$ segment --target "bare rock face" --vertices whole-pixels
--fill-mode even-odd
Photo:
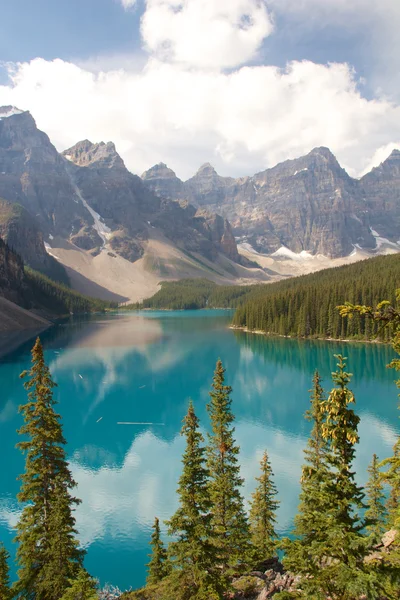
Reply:
[[[35,122],[30,114],[11,107],[3,107],[0,111],[0,195],[9,203],[22,205],[28,218],[20,219],[20,230],[27,238],[20,250],[26,261],[33,266],[35,262],[43,265],[52,259],[44,253],[43,239],[48,243],[53,237],[58,236],[95,255],[110,249],[133,262],[141,257],[152,229],[156,229],[181,248],[190,252],[196,252],[214,261],[220,251],[232,257],[237,256],[236,244],[227,224],[219,227],[217,233],[204,217],[196,215],[196,208],[186,203],[181,205],[168,199],[161,199],[136,176],[128,171],[112,142],[93,143],[88,140],[81,141],[60,155],[51,143],[47,135],[37,129]],[[158,173],[153,173],[154,181],[161,177],[176,183],[177,178],[163,165],[159,165]],[[30,218],[37,231],[28,236],[26,228],[22,230],[22,220],[26,226]],[[12,234],[13,228],[8,227],[8,235]]]
[[[370,215],[371,224],[381,237],[388,238],[395,242],[400,239],[400,150],[394,150],[388,158],[379,166],[366,175],[360,180],[360,184]]]
[[[90,216],[80,202],[65,170],[65,161],[52,144],[46,134],[38,130],[34,120],[29,112],[17,112],[9,116],[3,111],[6,116],[0,117],[0,197],[10,202],[16,202],[22,205],[37,221],[39,227],[45,236],[51,234],[66,237],[70,235],[72,222],[77,218],[83,218],[90,222]]]
[[[159,163],[147,171],[144,172],[141,177],[149,189],[158,196],[161,196],[168,199],[176,200],[184,197],[183,182],[178,178],[173,170],[169,169],[165,163]]]
[[[294,160],[288,160],[253,176],[236,179],[219,176],[209,163],[203,165],[192,178],[183,183],[175,176],[173,187],[170,182],[173,172],[168,169],[169,177],[151,177],[152,168],[144,174],[144,183],[159,196],[173,198],[177,200],[184,198],[197,206],[206,208],[211,212],[220,214],[230,222],[234,236],[250,243],[259,251],[271,254],[283,245],[295,252],[307,251],[313,254],[319,253],[334,258],[350,254],[356,244],[368,250],[377,249],[376,233],[396,244],[400,237],[400,151],[394,151],[387,160],[360,180],[352,179],[341,166],[328,148],[321,147],[313,150],[307,155]]]
[[[8,245],[20,255],[24,262],[34,269],[40,271],[52,278],[66,283],[68,279],[67,275],[63,267],[51,256],[46,251],[42,232],[40,231],[35,219],[21,205],[4,201],[0,198],[0,236]]]
[[[106,143],[102,142],[97,144],[93,144],[89,140],[85,140],[78,143],[70,149],[63,152],[62,154],[66,159],[70,160],[75,164],[79,166],[89,166],[93,164],[96,164],[98,168],[120,168],[124,170],[125,166],[123,161],[116,151],[115,145],[111,142]]]

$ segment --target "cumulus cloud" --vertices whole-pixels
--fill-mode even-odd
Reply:
[[[382,0],[378,2],[370,0],[269,0],[269,8],[281,19],[289,19],[290,35],[302,42],[306,36],[310,41],[315,37],[320,44],[324,43],[320,32],[328,28],[327,36],[329,39],[329,27],[339,28],[343,35],[351,35],[352,41],[356,40],[361,56],[360,66],[368,72],[368,84],[373,93],[379,95],[385,94],[400,101],[400,39],[398,35],[398,31],[400,20],[400,2],[396,0]]]
[[[146,10],[142,18],[141,31],[147,50],[160,59],[192,66],[209,67],[233,67],[251,60],[263,41],[272,31],[273,27],[264,0],[193,0],[147,0]]]
[[[239,66],[255,57],[263,39],[272,33],[273,24],[264,0],[147,0],[140,27],[148,55],[143,65],[143,56],[129,68],[125,59],[122,67],[116,68],[114,59],[76,64],[60,60],[47,61],[39,58],[29,62],[7,66],[11,84],[0,86],[0,104],[12,104],[32,112],[39,127],[47,132],[58,149],[62,150],[85,138],[95,141],[114,141],[128,168],[138,174],[160,161],[166,162],[183,178],[190,177],[202,162],[211,161],[222,174],[235,176],[255,173],[288,158],[294,158],[320,145],[329,146],[352,175],[359,175],[385,158],[400,139],[400,105],[378,93],[374,99],[366,99],[363,83],[348,64],[316,64],[310,61],[293,61],[283,69],[272,66]],[[384,15],[381,3],[377,9],[373,0],[339,1],[301,0],[270,0],[268,6],[276,12],[301,14],[305,23],[310,15],[319,14],[321,19],[345,19],[357,9],[362,13]],[[391,0],[385,0],[388,15],[400,14],[400,4]],[[122,0],[125,7],[132,6],[132,0]]]
[[[120,0],[121,3],[125,10],[129,10],[128,9],[133,7],[136,3],[136,0]]]
[[[138,73],[116,70],[95,74],[74,64],[60,60],[36,59],[28,63],[19,64],[10,74],[12,85],[0,86],[0,104],[11,104],[31,111],[39,127],[47,132],[58,149],[62,150],[84,137],[93,141],[114,140],[129,169],[137,173],[160,161],[168,162],[183,178],[190,176],[200,163],[210,159],[223,174],[249,174],[270,166],[283,159],[295,157],[319,145],[329,146],[352,174],[359,174],[370,164],[376,152],[400,139],[400,107],[385,100],[368,100],[362,97],[354,71],[346,64],[321,65],[306,61],[290,63],[284,70],[271,66],[242,67],[232,72],[187,69],[182,66],[152,60]]]

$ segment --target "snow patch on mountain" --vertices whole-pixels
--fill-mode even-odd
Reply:
[[[282,257],[289,258],[293,260],[314,260],[315,256],[308,252],[303,250],[299,253],[295,253],[285,246],[281,246],[278,250],[270,255],[273,257]]]
[[[73,187],[76,194],[92,217],[94,221],[94,227],[96,231],[102,240],[103,244],[102,250],[104,249],[108,241],[111,236],[111,229],[104,223],[102,218],[97,212],[93,210],[83,197],[78,187],[75,183],[71,177],[71,182]]]
[[[24,111],[12,106],[8,106],[4,107],[0,107],[0,120],[7,118],[14,115],[22,114]]]
[[[371,228],[370,229],[371,234],[375,237],[376,245],[376,249],[377,249],[381,248],[384,244],[394,248],[399,249],[399,245],[398,241],[397,243],[392,242],[386,238],[380,236],[380,234],[375,230]]]

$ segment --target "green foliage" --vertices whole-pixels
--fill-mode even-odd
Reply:
[[[98,600],[97,587],[96,582],[84,569],[80,569],[75,579],[69,580],[70,586],[66,590],[60,600]]]
[[[233,321],[233,325],[276,335],[302,337],[373,339],[389,341],[393,332],[393,327],[383,328],[379,322],[369,319],[366,314],[359,312],[350,320],[347,313],[343,319],[335,308],[346,300],[357,305],[374,305],[383,297],[389,298],[391,302],[395,301],[393,291],[398,285],[400,277],[400,255],[392,255],[365,260],[348,266],[324,270],[314,274],[302,276],[263,286],[257,286],[245,297],[245,301],[237,308]]]
[[[276,548],[276,540],[277,536],[275,530],[276,518],[275,514],[278,507],[279,503],[275,498],[278,492],[273,482],[273,474],[271,465],[266,450],[260,463],[261,468],[261,472],[260,476],[256,478],[258,485],[252,497],[249,519],[252,545],[252,557],[255,566],[274,555]]]
[[[19,566],[18,579],[15,588],[16,595],[25,600],[53,600],[61,596],[82,565],[83,553],[78,547],[73,509],[79,502],[70,492],[76,485],[69,470],[64,448],[65,443],[59,416],[54,409],[53,389],[55,385],[44,359],[42,346],[38,337],[32,352],[32,366],[29,372],[22,373],[21,377],[30,376],[24,385],[28,393],[28,402],[19,409],[24,417],[24,424],[18,432],[25,438],[17,445],[26,456],[25,471],[20,478],[22,482],[18,500],[25,505],[18,523],[16,540],[19,544],[17,552],[17,561]]]
[[[179,281],[161,282],[161,288],[153,297],[143,300],[142,304],[128,305],[126,309],[139,308],[164,309],[176,310],[189,309],[214,308],[231,308],[236,306],[243,301],[249,292],[253,290],[254,286],[220,286],[206,279],[184,279]]]
[[[304,452],[306,463],[302,468],[300,502],[298,512],[295,519],[294,539],[283,540],[282,546],[285,551],[284,564],[287,569],[295,573],[305,576],[318,577],[321,564],[325,559],[326,521],[326,510],[330,500],[329,487],[332,483],[333,478],[327,463],[328,443],[323,434],[323,427],[326,417],[323,407],[325,396],[319,374],[316,370],[313,379],[313,386],[310,399],[310,408],[306,413],[306,418],[312,421],[313,425],[307,447]]]
[[[9,576],[9,572],[8,561],[10,557],[6,549],[2,543],[0,543],[0,600],[11,600],[11,594]]]
[[[65,285],[54,281],[42,274],[25,267],[25,273],[26,287],[24,293],[25,300],[28,306],[45,309],[52,313],[63,315],[72,313],[75,314],[102,311],[113,308],[117,308],[117,303],[103,301],[85,296],[69,288]]]
[[[151,585],[160,582],[169,572],[167,561],[167,553],[162,542],[159,521],[160,520],[156,517],[153,526],[153,530],[150,543],[152,550],[149,563],[146,565],[148,569],[147,584]]]
[[[400,436],[393,447],[393,455],[390,457],[382,461],[380,467],[388,467],[388,469],[382,473],[382,477],[385,482],[390,485],[390,493],[387,502],[387,510],[388,514],[387,527],[394,527],[399,519],[400,485]]]
[[[387,517],[384,503],[385,499],[385,495],[383,490],[382,479],[379,468],[378,456],[374,454],[370,465],[368,469],[369,479],[366,487],[368,508],[364,515],[367,521],[366,529],[369,535],[369,541],[371,546],[379,544],[385,531],[386,517]]]
[[[176,587],[179,592],[178,598],[192,598],[198,600],[209,598],[222,598],[222,587],[220,573],[216,572],[216,560],[215,549],[212,543],[211,520],[210,510],[211,506],[208,487],[208,471],[205,464],[205,449],[203,445],[204,439],[199,430],[199,421],[195,413],[192,402],[190,402],[181,433],[186,439],[186,448],[182,459],[183,469],[178,488],[179,507],[174,515],[167,523],[170,535],[176,539],[169,545],[169,555],[171,559],[173,569],[171,577],[176,580]]]
[[[248,555],[250,534],[247,518],[244,509],[241,491],[243,484],[238,463],[239,447],[235,444],[233,423],[234,417],[231,411],[231,387],[225,384],[225,370],[220,359],[216,365],[210,396],[211,400],[207,407],[211,422],[212,434],[208,436],[208,459],[207,463],[210,475],[209,488],[210,499],[212,506],[212,541],[217,551],[218,563],[227,571],[239,571],[246,567],[243,563]]]
[[[311,414],[314,424],[308,449],[307,464],[303,471],[300,513],[296,520],[297,532],[301,536],[293,542],[286,541],[287,554],[284,565],[303,576],[300,585],[301,597],[321,599],[329,597],[333,600],[353,600],[363,595],[371,599],[378,598],[382,590],[377,572],[367,567],[364,561],[367,552],[366,541],[361,532],[364,526],[359,513],[365,506],[363,502],[364,495],[362,490],[355,482],[352,467],[355,456],[354,446],[358,441],[358,428],[359,418],[349,406],[355,402],[354,397],[348,386],[351,376],[345,370],[345,360],[338,354],[338,369],[333,375],[334,387],[325,401],[318,374],[314,377],[314,386],[311,405]]]

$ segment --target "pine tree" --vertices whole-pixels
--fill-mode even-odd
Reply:
[[[359,442],[358,430],[359,418],[349,406],[355,402],[354,396],[348,387],[351,377],[345,370],[346,365],[345,360],[341,355],[337,355],[338,369],[333,375],[333,381],[336,385],[323,405],[326,419],[322,426],[323,435],[329,444],[328,464],[333,474],[333,480],[327,488],[329,496],[325,513],[326,527],[325,561],[321,561],[321,568],[316,580],[320,590],[335,599],[351,600],[364,594],[369,598],[378,598],[378,585],[373,573],[368,573],[364,561],[366,553],[366,543],[361,533],[365,523],[360,519],[359,511],[365,508],[363,490],[356,484],[352,467],[355,456],[355,444]]]
[[[80,502],[71,495],[71,491],[76,485],[69,470],[64,448],[65,443],[59,416],[54,409],[53,389],[55,385],[44,359],[43,348],[38,338],[32,351],[32,367],[29,372],[22,373],[21,378],[29,375],[30,379],[25,384],[28,394],[28,402],[19,409],[24,417],[24,424],[18,432],[26,438],[17,445],[26,455],[25,472],[20,478],[22,483],[18,498],[20,502],[27,503],[18,522],[16,540],[19,545],[17,552],[17,561],[19,566],[18,580],[15,586],[15,595],[26,600],[54,600],[56,594],[60,596],[69,585],[69,580],[73,578],[82,566],[83,552],[78,549],[73,508]]]
[[[228,572],[232,570],[236,571],[242,568],[248,555],[250,534],[241,491],[243,480],[240,476],[240,468],[238,464],[239,447],[235,444],[233,423],[234,417],[231,411],[231,387],[225,385],[225,370],[220,359],[217,362],[210,394],[211,400],[207,407],[211,422],[212,433],[208,437],[209,444],[207,449],[208,457],[207,463],[210,475],[208,490],[212,507],[212,539],[216,549],[219,563]]]
[[[323,407],[325,396],[318,371],[316,371],[313,378],[313,387],[310,391],[310,408],[305,415],[308,420],[312,421],[313,425],[307,447],[304,452],[306,463],[302,469],[300,501],[298,512],[295,519],[294,539],[287,539],[283,541],[282,546],[285,551],[284,564],[287,569],[297,574],[309,577],[311,581],[317,577],[325,556],[326,526],[326,511],[329,504],[329,496],[328,489],[332,482],[332,475],[327,464],[328,443],[323,434],[323,427],[325,420],[325,415]]]
[[[8,552],[2,543],[0,543],[0,600],[11,600],[11,594],[9,576],[9,572],[8,561],[10,557]]]
[[[296,520],[296,532],[301,537],[291,544],[287,543],[286,567],[302,575],[299,594],[303,598],[341,600],[354,600],[364,595],[371,599],[378,598],[381,591],[378,574],[363,562],[367,552],[366,541],[361,533],[365,524],[360,518],[359,511],[365,508],[363,490],[355,484],[352,466],[355,455],[354,445],[358,442],[358,428],[359,418],[349,406],[356,401],[348,386],[351,377],[345,370],[345,360],[338,354],[338,370],[333,375],[334,386],[327,400],[322,400],[322,391],[318,374],[314,377],[314,389],[311,411],[314,421],[314,426],[307,454],[308,464],[303,470],[302,491],[300,513]]]
[[[390,528],[395,526],[400,516],[400,462],[400,436],[393,447],[393,456],[382,461],[380,466],[383,467],[388,466],[388,470],[382,473],[382,477],[385,482],[390,485],[390,493],[387,502],[387,527]]]
[[[150,544],[152,549],[150,556],[150,562],[146,565],[148,569],[147,584],[150,585],[159,583],[168,573],[167,558],[167,553],[162,542],[159,521],[159,520],[156,516],[153,526],[153,531]]]
[[[366,486],[368,510],[364,513],[367,520],[367,524],[366,529],[369,534],[370,545],[375,545],[379,543],[385,530],[386,512],[384,504],[385,496],[383,489],[381,474],[380,474],[378,458],[376,454],[374,454],[370,465],[368,469],[369,479]]]
[[[204,439],[199,430],[199,421],[195,413],[192,402],[190,402],[181,433],[186,439],[186,448],[182,459],[183,469],[178,488],[179,507],[173,517],[167,523],[170,534],[177,539],[169,545],[169,554],[172,560],[174,585],[179,592],[178,598],[187,598],[199,600],[208,600],[221,598],[224,586],[223,579],[216,569],[215,551],[211,541],[211,527],[210,500],[208,492],[208,471],[205,464],[205,449],[203,445]]]
[[[277,536],[275,530],[276,518],[275,514],[280,502],[274,499],[278,492],[273,481],[273,474],[271,465],[266,450],[260,463],[261,469],[261,475],[255,479],[259,484],[252,496],[252,499],[249,520],[254,561],[256,566],[274,555],[276,548],[276,540]]]
[[[78,572],[75,579],[70,580],[70,587],[67,588],[60,600],[98,600],[97,588],[96,581],[89,575],[85,569],[81,568]]]

